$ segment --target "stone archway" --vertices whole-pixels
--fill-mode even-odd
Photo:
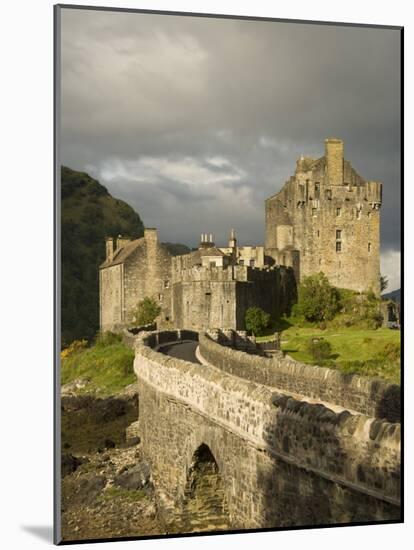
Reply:
[[[229,529],[229,522],[227,505],[221,475],[216,461],[209,447],[205,444],[201,444],[194,453],[192,463],[188,471],[182,518],[182,528],[184,532],[191,532],[224,530]]]

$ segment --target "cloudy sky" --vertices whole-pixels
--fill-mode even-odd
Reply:
[[[231,226],[235,228],[241,244],[262,244],[264,240],[264,200],[279,190],[294,170],[296,160],[302,153],[317,158],[323,155],[325,137],[339,137],[345,141],[345,155],[363,177],[384,182],[381,236],[382,240],[382,271],[390,280],[389,290],[399,287],[400,219],[400,38],[398,30],[342,27],[289,23],[221,19],[64,9],[61,13],[62,40],[61,45],[61,162],[71,168],[87,171],[105,185],[112,194],[127,201],[141,216],[146,226],[158,227],[161,239],[196,246],[202,232],[213,233],[217,244],[225,244]]]

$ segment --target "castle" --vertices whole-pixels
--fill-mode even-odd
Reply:
[[[156,229],[145,228],[144,237],[135,240],[106,238],[106,259],[100,267],[100,326],[102,331],[117,330],[130,324],[139,301],[148,296],[154,298],[160,306],[159,326],[202,330],[210,328],[243,329],[246,310],[256,305],[274,316],[288,313],[296,297],[296,286],[305,276],[323,271],[333,285],[361,292],[371,290],[378,294],[380,290],[380,275],[379,268],[380,240],[379,236],[382,183],[364,180],[343,157],[343,141],[329,138],[325,142],[325,155],[317,160],[303,156],[298,160],[295,173],[278,193],[265,201],[266,233],[265,246],[239,246],[233,229],[227,247],[216,247],[211,234],[202,234],[198,248],[182,256],[172,256],[165,245],[159,242]]]

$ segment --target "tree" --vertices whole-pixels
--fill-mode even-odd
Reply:
[[[322,273],[318,273],[304,278],[299,287],[298,294],[298,304],[297,309],[299,313],[303,315],[306,320],[319,322],[332,319],[339,310],[340,304],[338,291],[335,287],[331,286],[326,276]]]
[[[330,358],[332,352],[332,348],[330,343],[326,340],[322,338],[311,338],[307,343],[306,347],[306,351],[310,354],[313,360],[318,361],[322,361]]]
[[[152,324],[161,312],[161,308],[154,299],[149,297],[145,297],[142,301],[139,302],[137,307],[132,313],[136,326],[142,326]]]
[[[247,309],[245,316],[245,325],[247,330],[252,332],[255,336],[259,336],[263,334],[264,330],[269,326],[270,320],[270,314],[266,313],[265,311],[258,307],[252,307]]]
[[[380,289],[381,293],[387,289],[389,284],[388,278],[386,276],[382,276],[381,274],[380,279]]]

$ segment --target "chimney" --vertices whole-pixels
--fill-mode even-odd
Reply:
[[[144,231],[144,235],[145,241],[149,242],[153,244],[155,244],[158,240],[157,228],[145,228]]]
[[[116,250],[117,250],[124,247],[124,246],[130,242],[131,242],[131,239],[127,237],[124,237],[120,235],[119,234],[116,243]]]
[[[229,247],[232,248],[236,248],[237,244],[237,241],[235,231],[234,229],[231,229],[230,237],[229,242]]]
[[[106,237],[105,242],[106,240],[106,261],[112,262],[113,258],[114,250],[114,242],[112,237]]]
[[[329,138],[325,140],[325,152],[328,180],[330,185],[342,185],[344,177],[343,174],[344,146],[342,140],[334,138]]]

